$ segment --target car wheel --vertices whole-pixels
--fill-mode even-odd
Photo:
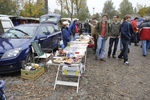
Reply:
[[[33,53],[29,52],[26,57],[25,64],[30,63],[34,63],[34,57]]]

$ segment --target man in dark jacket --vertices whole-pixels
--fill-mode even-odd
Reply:
[[[123,49],[118,57],[119,58],[121,59],[124,58],[124,63],[125,65],[129,65],[128,58],[128,47],[131,37],[129,26],[128,20],[129,21],[131,17],[130,15],[126,15],[124,19],[124,22],[122,23],[121,30],[121,38],[123,46]]]
[[[107,21],[107,15],[103,15],[102,17],[102,21],[97,24],[95,28],[95,32],[96,32],[98,38],[97,41],[96,57],[96,61],[100,53],[100,59],[101,61],[105,61],[104,57],[105,55],[105,49],[106,41],[109,35],[109,23]]]
[[[113,58],[117,58],[115,56],[116,54],[118,43],[121,31],[121,24],[118,20],[119,16],[114,16],[114,21],[111,25],[110,32],[109,47],[108,55],[109,59],[111,54],[113,44],[114,44],[114,48],[112,56]]]

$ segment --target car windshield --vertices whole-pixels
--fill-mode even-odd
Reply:
[[[40,20],[40,22],[52,22],[56,23],[58,19],[57,17],[51,16],[44,16],[46,17],[42,17]]]
[[[12,28],[4,33],[4,34],[1,35],[2,38],[32,38],[34,35],[37,28],[38,27],[32,26],[18,26],[13,28]]]

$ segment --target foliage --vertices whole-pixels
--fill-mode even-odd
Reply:
[[[17,5],[16,1],[12,0],[0,0],[0,12],[1,14],[12,15],[16,15],[17,11],[16,13],[17,9]]]
[[[32,2],[25,2],[24,8],[21,12],[20,15],[26,17],[39,17],[44,14],[45,14],[44,2],[45,4],[44,0],[38,0],[36,3]]]
[[[123,0],[120,5],[119,12],[120,10],[120,16],[123,17],[127,14],[132,14],[133,12],[133,10],[132,3],[127,0]]]
[[[108,14],[109,19],[110,18],[114,18],[112,17],[117,14],[117,12],[113,6],[113,4],[112,0],[107,0],[104,5],[103,11],[103,15],[104,13]]]

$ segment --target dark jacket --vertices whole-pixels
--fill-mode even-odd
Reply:
[[[73,35],[74,37],[75,31],[75,23],[71,23],[69,27],[69,33]]]
[[[125,21],[122,23],[121,30],[121,39],[124,40],[130,40],[131,38],[130,30],[129,27],[129,23]]]
[[[102,30],[102,20],[100,23],[99,21],[95,28],[96,37],[98,37],[100,34]],[[106,39],[107,41],[107,39],[110,34],[109,35],[110,30],[109,32],[110,27],[108,22],[106,21],[105,34],[104,39]]]
[[[111,25],[110,30],[110,36],[115,37],[116,37],[120,36],[121,32],[121,23],[119,22],[115,22],[117,23],[113,22]]]
[[[62,28],[62,30],[63,42],[66,48],[68,42],[70,42],[71,37],[70,36],[70,32],[69,34],[68,29],[64,28]]]

